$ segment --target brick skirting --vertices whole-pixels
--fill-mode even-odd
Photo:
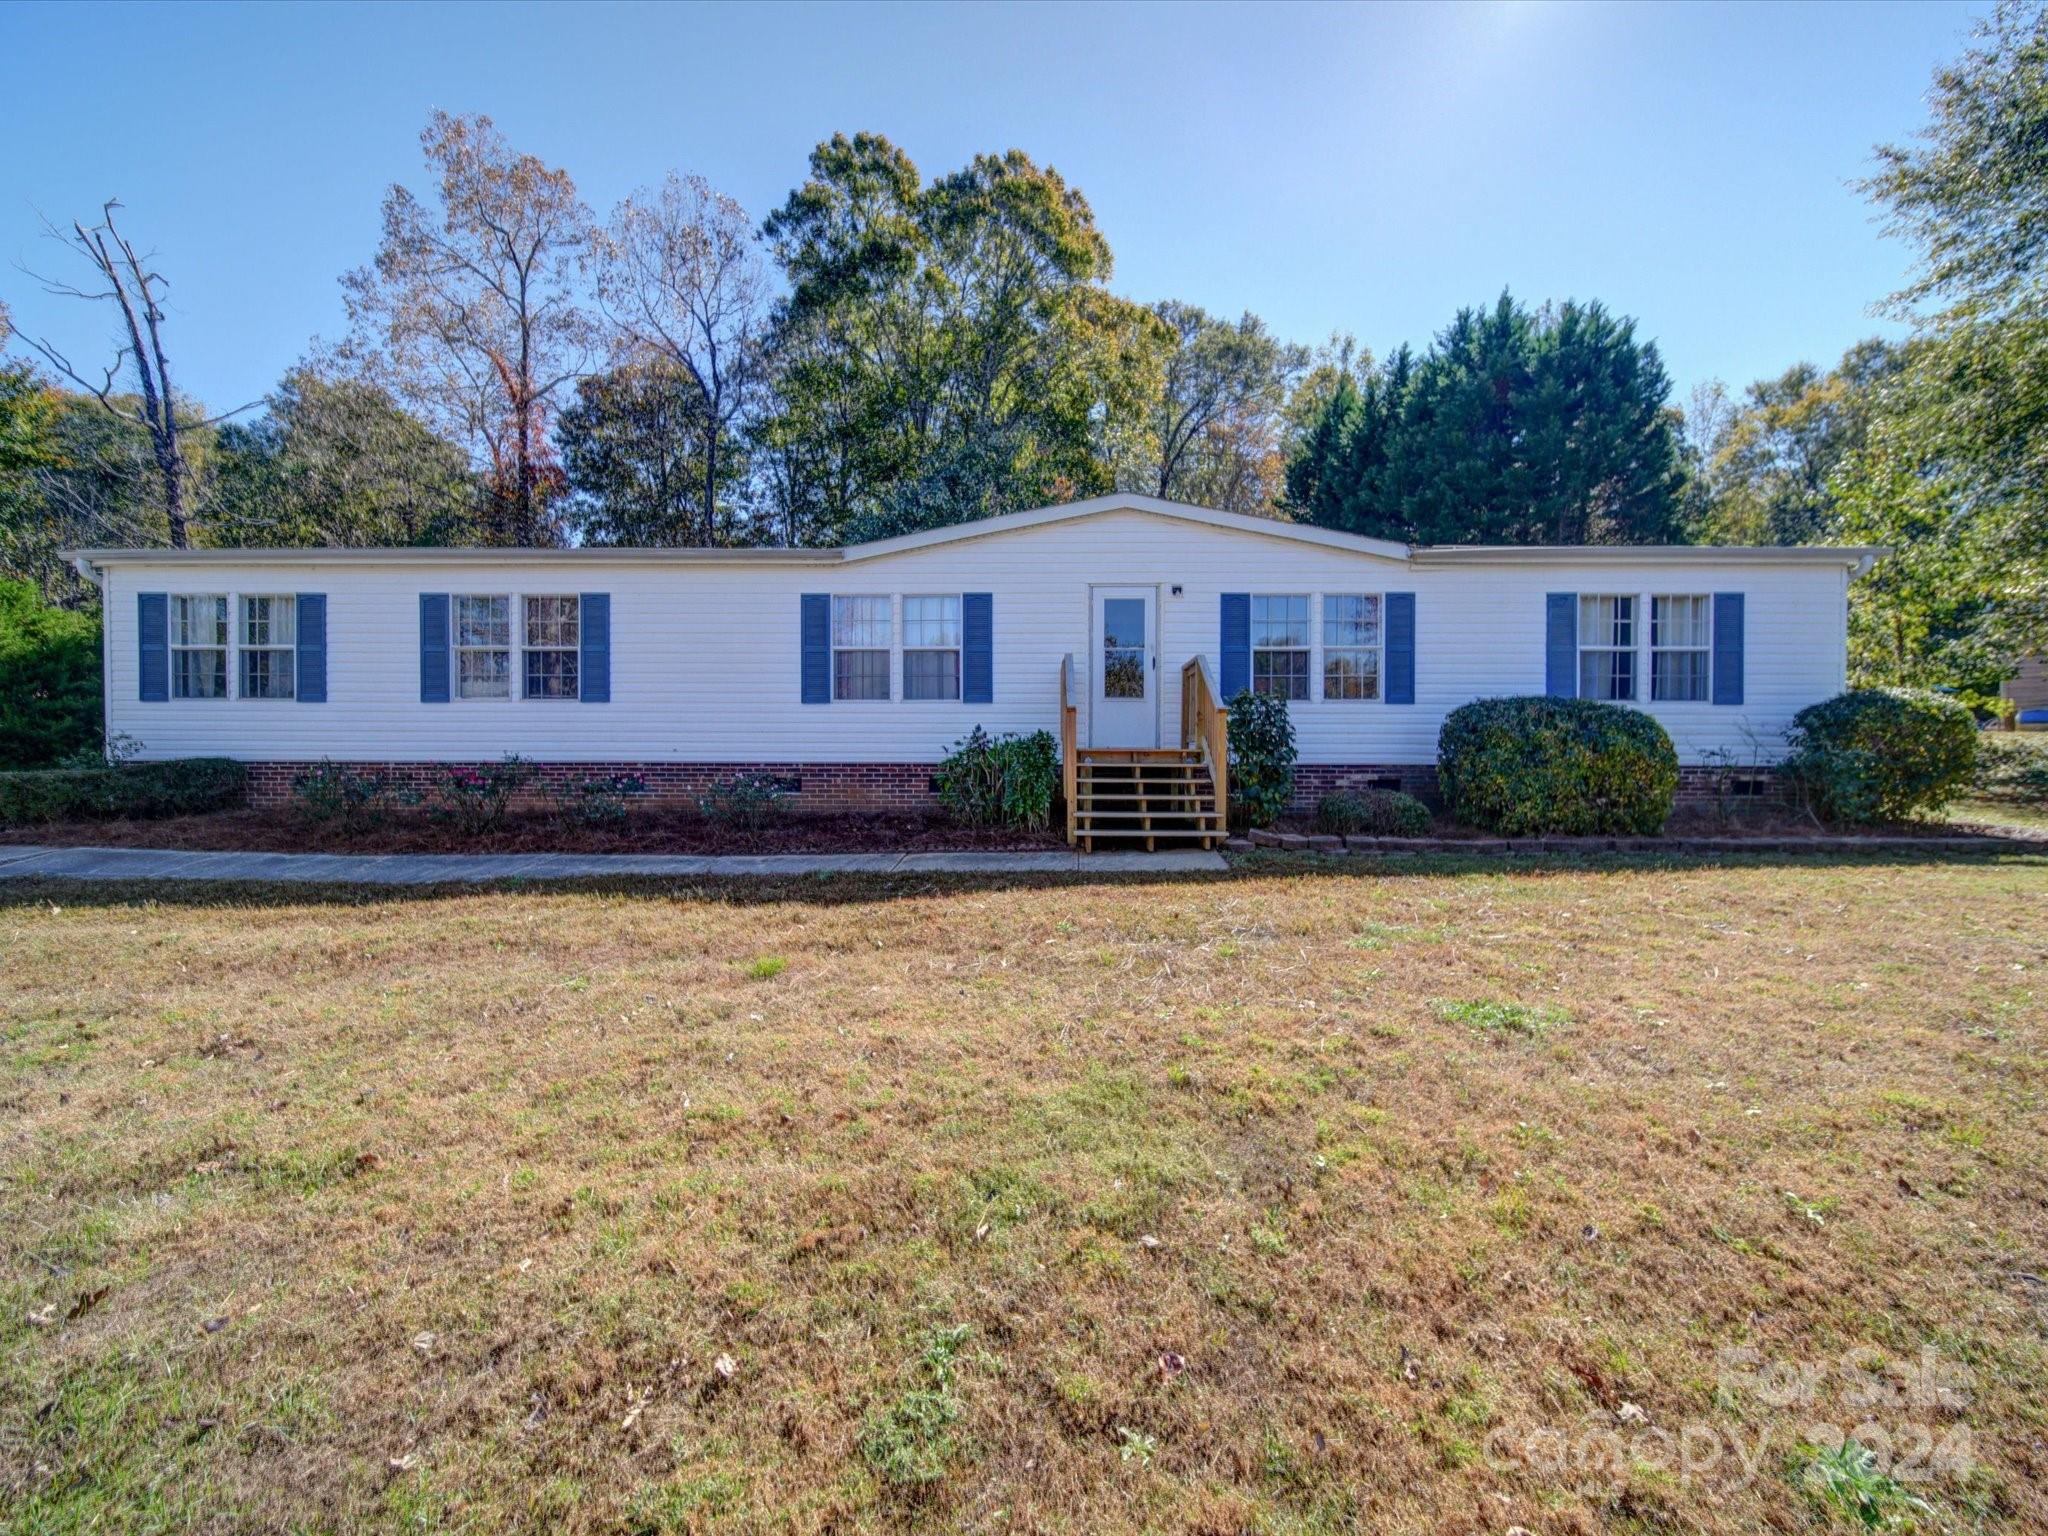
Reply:
[[[939,802],[929,786],[935,764],[784,763],[568,762],[532,762],[530,766],[545,786],[572,785],[586,779],[630,775],[645,782],[648,800],[691,801],[714,782],[745,773],[769,773],[795,787],[786,802],[793,810],[932,810]],[[349,762],[335,765],[358,773],[382,775],[402,789],[425,792],[451,767],[489,768],[489,762],[410,761],[406,762]],[[288,803],[294,782],[312,766],[305,762],[250,762],[249,802],[258,807]]]
[[[743,773],[769,773],[798,786],[785,802],[795,810],[930,810],[938,805],[929,783],[936,764],[874,763],[804,763],[549,762],[532,764],[544,784],[563,785],[594,777],[632,775],[645,782],[649,799],[691,801],[715,781]],[[1294,809],[1307,812],[1325,794],[1369,788],[1397,788],[1434,805],[1438,803],[1437,773],[1434,764],[1296,764]],[[272,806],[288,803],[294,781],[312,765],[301,762],[249,762],[251,805]],[[357,772],[382,774],[404,789],[426,791],[451,766],[483,768],[490,764],[414,761],[340,764]],[[1725,771],[1714,767],[1682,766],[1677,797],[1681,803],[1712,801]],[[1740,776],[1756,778],[1767,797],[1783,794],[1776,772],[1763,768]]]

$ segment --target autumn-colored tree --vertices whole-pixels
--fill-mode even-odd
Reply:
[[[436,111],[420,137],[436,186],[428,201],[395,184],[382,202],[382,240],[373,264],[343,278],[352,330],[346,354],[444,435],[477,448],[484,463],[486,536],[492,543],[555,543],[560,532],[550,504],[563,483],[549,443],[555,397],[588,369],[598,337],[581,292],[591,235],[589,216],[568,173],[512,151],[487,115],[456,116]]]
[[[615,388],[584,399],[615,430],[639,419],[663,427],[693,422],[698,473],[694,516],[685,527],[683,543],[717,544],[730,529],[732,520],[720,517],[720,495],[734,479],[727,462],[732,441],[757,399],[765,370],[764,332],[768,316],[768,278],[751,221],[737,202],[713,190],[701,177],[670,175],[657,191],[637,193],[619,205],[598,247],[599,297],[625,372]],[[685,389],[696,399],[657,405],[646,394],[650,383]],[[664,438],[650,446],[650,461],[673,463],[673,444]],[[604,406],[630,403],[635,409],[605,413]]]

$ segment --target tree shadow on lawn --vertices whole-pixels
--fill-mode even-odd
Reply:
[[[409,885],[178,879],[88,880],[59,876],[0,877],[0,912],[53,904],[77,907],[160,906],[263,909],[318,905],[361,907],[430,903],[482,895],[587,895],[647,901],[767,905],[804,904],[829,907],[908,899],[1078,887],[1228,887],[1250,881],[1276,879],[1384,880],[1752,869],[1773,867],[1787,869],[2030,865],[2048,869],[2048,850],[2019,846],[2007,851],[1860,849],[1846,841],[1840,850],[1782,853],[1447,855],[1442,854],[1322,855],[1262,850],[1234,856],[1225,871],[1022,871],[1012,874],[934,871],[795,875],[524,877]]]

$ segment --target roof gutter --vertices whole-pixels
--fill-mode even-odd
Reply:
[[[1700,545],[1500,546],[1419,546],[1411,557],[1418,567],[1474,565],[1624,565],[1654,563],[1810,566],[1820,564],[1844,566],[1860,577],[1891,550],[1881,546],[1704,546]]]

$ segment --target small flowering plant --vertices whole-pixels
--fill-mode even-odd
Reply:
[[[535,778],[533,765],[510,753],[498,764],[472,766],[464,765],[445,768],[437,785],[434,812],[464,836],[483,836],[500,829],[513,798]]]
[[[646,796],[648,789],[645,780],[633,773],[606,776],[590,776],[550,787],[550,806],[555,819],[562,824],[590,827],[620,827],[627,821],[629,800]]]

